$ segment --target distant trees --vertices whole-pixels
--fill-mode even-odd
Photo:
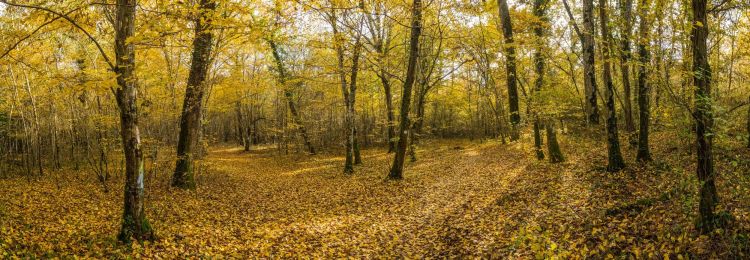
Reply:
[[[419,49],[419,40],[421,32],[422,20],[422,5],[421,0],[413,0],[412,7],[412,13],[410,35],[408,54],[409,55],[405,80],[404,82],[401,105],[398,141],[393,164],[389,174],[389,179],[399,179],[403,178],[403,168],[408,142],[407,138],[409,133],[410,128],[409,115],[412,91],[412,87],[415,81],[417,60]]]

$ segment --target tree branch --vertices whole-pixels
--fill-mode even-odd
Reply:
[[[114,71],[116,67],[109,57],[107,55],[97,40],[87,31],[71,18],[67,15],[70,13],[61,13],[50,9],[45,7],[39,6],[20,4],[10,2],[6,0],[0,0],[0,2],[5,4],[11,6],[34,9],[43,11],[51,13],[57,16],[55,19],[62,18],[78,29],[82,32],[94,43],[107,64],[109,65],[110,69]],[[41,27],[34,31],[37,32]]]

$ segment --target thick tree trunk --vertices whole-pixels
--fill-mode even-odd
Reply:
[[[640,17],[639,31],[640,35],[638,45],[638,80],[637,78],[638,90],[639,120],[638,149],[636,159],[638,161],[650,161],[651,157],[649,145],[650,104],[650,86],[647,81],[648,73],[648,68],[650,60],[650,53],[648,49],[649,39],[648,9],[650,6],[648,0],[640,0],[638,7]]]
[[[593,10],[594,9],[593,0],[583,0],[583,28],[584,28],[582,40],[583,56],[584,83],[586,98],[586,111],[588,116],[587,121],[590,124],[599,124],[599,113],[597,101],[598,89],[596,81],[595,64],[595,50],[594,33]]]
[[[630,79],[630,62],[632,54],[631,53],[631,41],[630,41],[632,30],[632,0],[619,0],[620,4],[622,24],[621,25],[621,62],[620,66],[623,86],[623,109],[625,120],[625,130],[628,134],[629,140],[632,144],[635,144],[635,128],[632,110],[631,84]]]
[[[607,11],[607,0],[599,0],[599,9],[601,30],[603,41],[602,47],[603,61],[603,78],[607,93],[606,105],[608,114],[606,122],[608,157],[608,161],[607,170],[611,172],[619,171],[625,167],[624,159],[623,159],[620,148],[615,107],[614,94],[614,88],[612,80],[610,59],[613,44],[611,35],[609,29]]]
[[[211,17],[216,7],[214,0],[201,0],[199,10],[200,14],[195,18],[195,22],[192,59],[191,68],[189,73],[180,122],[180,129],[177,148],[177,157],[175,170],[172,179],[172,186],[187,189],[194,189],[196,184],[194,178],[194,161],[198,152],[198,141],[200,137],[202,128],[201,122],[202,118],[203,103],[203,99],[206,89],[205,82],[207,77],[211,54],[213,34],[210,27]]]
[[[295,124],[298,126],[298,130],[303,139],[304,144],[310,154],[316,154],[316,152],[310,141],[305,127],[302,121],[293,98],[293,94],[287,85],[287,79],[288,75],[284,66],[280,51],[278,47],[275,42],[271,39],[266,39],[272,50],[272,54],[274,58],[276,65],[278,74],[278,80],[283,89],[284,96],[288,104],[290,114],[291,114]]]
[[[699,220],[699,229],[704,233],[708,233],[716,227],[714,211],[718,200],[718,196],[715,185],[715,176],[713,164],[712,144],[713,138],[713,119],[711,89],[710,85],[712,74],[708,61],[707,48],[708,29],[707,14],[707,0],[692,0],[692,9],[693,17],[691,34],[692,46],[694,84],[695,88],[695,106],[697,157],[697,174],[700,185]]]
[[[413,0],[411,30],[410,35],[409,56],[406,77],[403,88],[400,116],[397,150],[396,151],[393,164],[389,174],[389,179],[399,179],[403,178],[403,167],[408,141],[407,139],[410,125],[409,120],[409,113],[411,101],[412,89],[415,79],[418,52],[419,50],[419,39],[421,32],[421,20],[422,16],[421,11],[422,5],[420,0]]]
[[[140,145],[140,137],[138,125],[137,98],[137,90],[134,72],[135,68],[135,46],[127,40],[133,36],[135,24],[136,0],[117,0],[115,35],[116,70],[118,87],[115,92],[120,114],[121,131],[120,131],[125,159],[125,178],[123,217],[118,239],[127,242],[133,239],[141,241],[154,239],[154,233],[147,219],[144,208],[144,165],[143,156]]]
[[[498,0],[498,5],[505,46],[504,50],[506,58],[506,75],[508,92],[511,129],[511,141],[519,140],[519,126],[521,119],[519,111],[519,100],[517,86],[516,50],[515,49],[513,35],[512,23],[507,2],[507,0]]]

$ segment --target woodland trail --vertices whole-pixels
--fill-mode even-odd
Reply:
[[[122,196],[119,192],[104,193],[94,177],[81,172],[60,172],[68,178],[53,177],[32,181],[35,185],[22,178],[0,180],[4,198],[0,198],[0,251],[55,256],[123,257],[128,255],[172,258],[226,256],[241,258],[245,256],[280,258],[305,255],[314,258],[346,257],[419,258],[427,256],[440,257],[524,258],[585,256],[604,257],[608,254],[657,257],[672,256],[710,256],[710,248],[725,246],[724,252],[742,253],[736,244],[716,245],[706,237],[696,236],[690,225],[692,208],[684,206],[694,187],[677,184],[675,174],[686,174],[676,170],[667,171],[656,166],[611,175],[597,169],[596,162],[604,160],[603,151],[581,144],[577,149],[593,151],[592,155],[572,152],[566,163],[554,165],[529,159],[531,149],[521,143],[502,145],[494,141],[480,144],[463,141],[441,141],[422,145],[417,162],[407,163],[405,180],[389,181],[385,179],[391,156],[381,149],[363,150],[364,162],[351,176],[342,173],[343,158],[331,155],[278,155],[276,150],[259,148],[250,152],[235,148],[213,149],[201,164],[197,191],[185,191],[169,188],[170,161],[153,164],[147,182],[147,211],[158,236],[156,241],[128,248],[115,240]],[[739,227],[733,234],[743,234],[748,222],[746,211],[737,211]],[[639,205],[637,200],[657,198],[644,206],[614,211],[623,205]],[[116,177],[111,187],[118,187],[122,178]],[[666,200],[659,197],[671,190]]]

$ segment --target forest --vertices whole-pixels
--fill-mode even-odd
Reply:
[[[57,0],[0,0],[0,259],[134,259],[403,258],[548,259],[750,259],[750,3],[746,0]]]

